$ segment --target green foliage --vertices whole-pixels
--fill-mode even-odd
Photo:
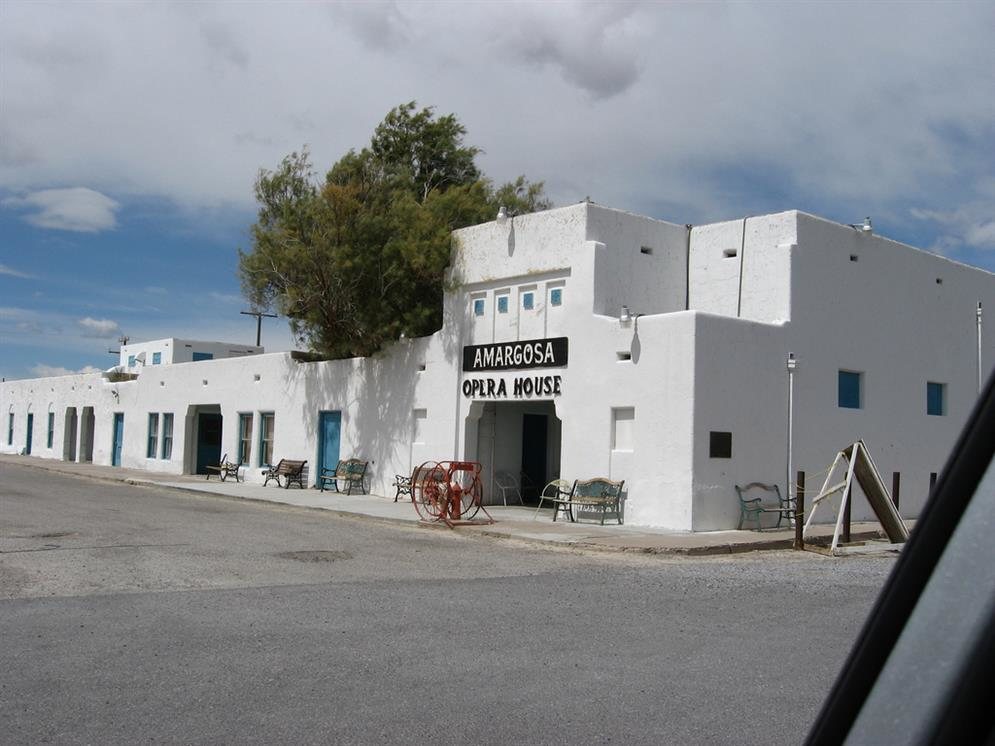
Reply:
[[[328,171],[323,184],[317,181],[307,150],[287,156],[275,171],[261,170],[254,188],[260,211],[252,230],[252,251],[240,254],[240,272],[244,294],[255,308],[275,308],[289,319],[296,341],[329,358],[371,355],[402,335],[425,336],[441,327],[443,277],[450,258],[452,230],[493,219],[502,204],[513,214],[549,208],[541,183],[530,183],[523,177],[495,189],[474,164],[480,149],[463,144],[465,129],[452,114],[436,118],[431,107],[417,110],[413,101],[393,109],[375,130],[369,147],[347,153]]]

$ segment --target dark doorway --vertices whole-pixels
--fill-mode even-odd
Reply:
[[[222,434],[222,414],[200,412],[198,416],[197,431],[197,457],[195,474],[208,474],[206,466],[219,464],[221,460]]]
[[[524,414],[523,418],[521,467],[522,473],[522,492],[523,502],[530,503],[537,503],[539,493],[547,482],[547,431],[548,419],[546,415]]]

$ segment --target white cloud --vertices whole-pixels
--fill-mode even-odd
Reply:
[[[106,319],[96,319],[89,317],[85,317],[77,322],[81,330],[82,337],[109,338],[122,333],[117,322]]]
[[[82,187],[58,189],[48,189],[32,192],[20,197],[11,197],[2,201],[5,207],[30,211],[23,218],[28,222],[42,228],[81,232],[96,232],[113,229],[116,225],[115,213],[120,206],[116,201],[94,190]]]
[[[77,370],[71,370],[65,367],[53,366],[39,363],[30,368],[30,372],[35,376],[40,377],[52,377],[81,374],[101,373],[100,369],[93,366],[86,366]]]
[[[25,279],[33,279],[33,276],[27,273],[16,270],[3,264],[0,264],[0,275],[5,275]]]
[[[990,202],[980,202],[961,206],[952,210],[939,210],[915,208],[909,212],[917,219],[934,223],[940,226],[941,231],[937,238],[933,249],[942,253],[948,253],[961,247],[991,251],[995,249],[995,206]]]

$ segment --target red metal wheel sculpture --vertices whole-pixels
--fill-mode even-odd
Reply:
[[[475,517],[482,505],[482,487],[480,479],[481,464],[474,462],[441,462],[427,461],[413,471],[411,483],[411,498],[417,513],[425,521],[444,521],[450,525],[460,521],[469,521]]]

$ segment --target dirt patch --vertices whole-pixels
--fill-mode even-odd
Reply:
[[[39,533],[31,535],[25,538],[38,539],[62,538],[76,535],[76,532],[64,531],[59,532],[51,532]]]

